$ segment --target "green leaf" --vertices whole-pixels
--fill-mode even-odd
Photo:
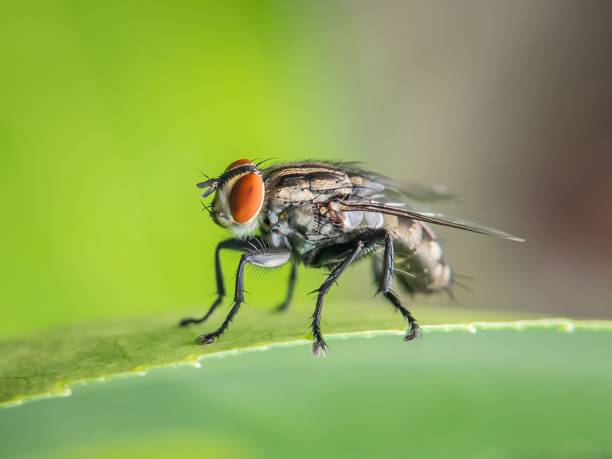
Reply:
[[[298,307],[282,315],[245,306],[227,333],[214,344],[206,346],[195,345],[193,339],[199,334],[213,330],[223,318],[223,312],[219,312],[211,322],[197,327],[181,328],[176,325],[180,315],[116,322],[73,325],[17,339],[11,339],[0,342],[0,406],[15,404],[42,397],[69,395],[71,385],[95,381],[119,375],[143,373],[150,369],[171,365],[189,364],[198,366],[203,357],[266,349],[274,345],[308,344],[309,311]],[[520,321],[516,315],[445,308],[424,307],[414,309],[426,332],[457,330],[471,332],[481,329],[501,329],[554,328],[569,332],[575,328],[612,329],[612,322],[598,321],[573,321],[566,319],[537,319]],[[324,315],[323,330],[329,339],[355,336],[393,334],[402,335],[404,324],[399,315],[372,305],[337,304],[330,301]],[[399,341],[397,345],[410,346]]]
[[[151,372],[146,378],[116,378],[106,383],[81,386],[68,399],[52,399],[0,411],[0,458],[41,459],[120,458],[133,459],[190,458],[291,459],[334,458],[368,459],[377,457],[530,459],[541,458],[579,459],[612,458],[612,439],[609,420],[612,409],[612,367],[608,364],[612,347],[612,333],[581,331],[570,333],[538,329],[521,332],[495,331],[475,333],[431,333],[419,342],[404,346],[397,336],[332,341],[331,353],[324,360],[310,357],[307,346],[276,348],[267,352],[246,353],[226,359],[208,359],[201,369],[183,367]]]

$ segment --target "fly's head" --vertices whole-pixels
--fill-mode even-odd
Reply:
[[[240,238],[252,235],[256,232],[260,224],[260,216],[264,201],[265,191],[261,172],[253,162],[244,158],[231,163],[220,177],[201,182],[197,186],[204,190],[202,197],[205,198],[215,193],[213,201],[209,209],[212,218],[217,224],[230,230],[235,236]]]

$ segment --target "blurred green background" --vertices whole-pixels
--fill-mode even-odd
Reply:
[[[340,101],[336,100],[334,84],[324,70],[327,66],[325,37],[315,32],[316,19],[306,3],[289,5],[282,2],[106,2],[56,1],[5,3],[0,20],[0,51],[2,55],[0,125],[2,218],[0,272],[3,284],[1,334],[14,333],[72,321],[138,313],[154,314],[159,311],[207,304],[213,299],[212,256],[215,243],[227,236],[202,213],[195,183],[201,180],[200,171],[215,174],[239,157],[263,158],[348,157],[347,138]],[[262,279],[249,290],[270,291],[271,281]],[[269,303],[282,297],[271,292]]]
[[[203,173],[216,174],[238,157],[286,160],[310,158],[359,160],[398,179],[449,185],[466,199],[440,210],[506,229],[529,240],[521,245],[442,230],[449,261],[459,273],[470,275],[472,292],[456,291],[461,306],[598,317],[612,316],[612,297],[610,293],[612,209],[609,118],[612,113],[612,66],[608,54],[610,9],[605,2],[542,1],[536,3],[471,0],[461,5],[444,2],[349,1],[315,2],[162,2],[25,1],[3,1],[0,19],[0,158],[2,319],[0,334],[16,334],[74,321],[208,306],[213,297],[212,254],[214,245],[226,235],[201,210],[195,185]],[[274,286],[287,273],[276,273],[248,284],[251,305],[267,307],[283,296]],[[297,302],[310,303],[302,294],[316,288],[321,274],[307,272]],[[373,290],[362,282],[355,288],[337,293],[359,299]],[[348,274],[348,280],[368,275],[365,265]],[[432,303],[449,303],[446,297],[433,297]]]

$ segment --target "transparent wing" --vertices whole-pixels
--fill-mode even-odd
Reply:
[[[353,202],[342,202],[343,210],[352,211],[375,212],[422,221],[428,223],[459,229],[481,234],[498,237],[523,243],[523,239],[503,231],[460,219],[443,215],[438,213],[418,211],[391,206],[387,204],[383,204],[368,202]]]
[[[455,200],[459,199],[459,196],[451,192],[448,187],[441,185],[425,185],[413,182],[397,182],[383,175],[361,169],[354,163],[339,163],[337,166],[343,169],[349,176],[353,180],[357,182],[361,181],[365,187],[369,187],[383,192],[387,198],[393,199],[402,198],[428,203]]]
[[[451,192],[446,186],[438,185],[429,186],[410,182],[406,182],[404,183],[398,184],[392,189],[393,183],[392,183],[387,187],[393,191],[408,198],[421,202],[433,203],[436,202],[451,201],[460,200],[459,196]]]
[[[523,239],[503,231],[460,219],[443,215],[439,213],[422,210],[417,210],[408,202],[410,198],[420,201],[437,201],[457,198],[444,187],[431,187],[413,184],[400,185],[384,176],[362,170],[352,165],[340,165],[348,174],[354,185],[354,191],[350,197],[342,202],[343,210],[379,213],[408,218],[429,223],[502,238],[522,242]]]

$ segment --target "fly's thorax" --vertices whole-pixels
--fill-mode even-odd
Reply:
[[[270,242],[273,247],[287,247],[293,252],[301,256],[315,249],[319,242],[311,239],[310,235],[314,228],[314,209],[312,205],[299,204],[301,205],[285,204],[286,205],[268,206],[266,207],[264,223],[262,227]]]
[[[270,201],[272,206],[282,206],[290,204],[326,202],[335,197],[349,194],[352,190],[352,184],[347,174],[343,171],[328,165],[307,163],[296,164],[273,168],[266,172],[266,184],[270,191]]]
[[[359,232],[365,228],[380,229],[386,224],[382,213],[376,212],[348,211],[342,207],[341,202],[351,196],[362,199],[369,194],[380,191],[380,186],[353,177],[340,167],[318,163],[298,163],[285,166],[272,168],[264,173],[267,192],[267,208],[270,215],[272,238],[277,241],[284,236],[288,238],[300,238],[311,243],[325,243],[330,240],[340,238],[350,233]],[[278,216],[278,222],[274,219]]]
[[[251,161],[244,159],[232,162],[219,178],[211,181],[216,191],[211,210],[213,220],[221,226],[229,229],[236,237],[241,238],[253,235],[258,229],[261,223],[261,212],[264,204],[265,188],[261,173]],[[211,192],[207,190],[204,194],[205,196]]]
[[[271,244],[275,247],[286,247],[290,246],[289,239],[292,235],[294,231],[290,223],[288,216],[288,206],[280,206],[276,205],[268,208],[265,218],[265,228],[268,233]]]

